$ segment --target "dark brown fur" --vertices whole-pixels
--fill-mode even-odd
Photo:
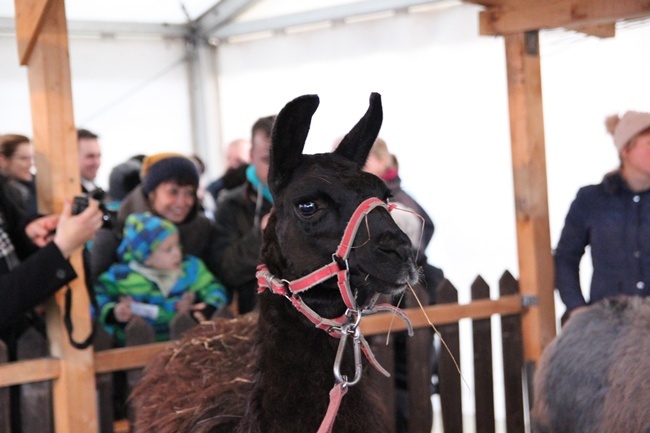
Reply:
[[[153,362],[133,395],[138,418],[136,432],[175,432],[303,433],[316,432],[327,410],[330,390],[335,383],[332,370],[339,340],[316,328],[282,296],[264,292],[259,297],[259,320],[256,327],[253,316],[203,325]],[[344,139],[333,154],[306,155],[302,152],[312,116],[318,104],[318,98],[310,94],[292,101],[278,115],[273,131],[269,183],[274,199],[274,209],[264,233],[262,259],[274,275],[289,280],[301,277],[330,262],[343,234],[347,222],[358,205],[369,197],[388,198],[389,192],[381,179],[361,171],[381,124],[381,106],[379,95],[373,94],[368,112]],[[377,208],[368,214],[356,238],[349,259],[350,282],[361,305],[374,293],[394,294],[417,279],[410,243],[384,208]],[[392,431],[385,418],[386,403],[382,402],[367,375],[344,396],[334,427],[334,432],[357,433]],[[329,280],[301,295],[306,303],[323,317],[338,317],[346,310],[334,280]],[[354,370],[352,349],[348,346],[341,370],[352,377]],[[302,213],[305,204],[316,212]],[[248,337],[255,327],[253,341]]]

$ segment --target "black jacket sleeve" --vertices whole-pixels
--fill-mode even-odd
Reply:
[[[65,259],[56,245],[51,242],[28,258],[17,267],[7,274],[0,276],[0,330],[8,325],[22,314],[45,300],[56,292],[63,285],[76,278],[76,274],[69,262]]]

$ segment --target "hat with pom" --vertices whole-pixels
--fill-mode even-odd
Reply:
[[[171,235],[178,233],[178,229],[173,223],[168,220],[155,216],[148,212],[144,213],[135,213],[128,216],[125,222],[122,241],[117,250],[117,254],[122,262],[128,262],[135,261],[140,263],[144,263],[164,240]]]
[[[630,141],[634,137],[645,130],[650,128],[650,113],[633,111],[628,111],[621,118],[617,115],[609,116],[605,121],[608,132],[613,136],[615,146],[620,153]]]
[[[152,192],[160,183],[168,181],[175,181],[183,185],[192,185],[198,188],[199,178],[199,174],[195,165],[189,158],[177,153],[161,153],[146,157],[143,162],[141,170],[142,184],[142,188],[145,193]]]

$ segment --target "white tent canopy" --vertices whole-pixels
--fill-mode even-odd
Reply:
[[[364,112],[371,90],[383,95],[385,118],[381,134],[399,159],[403,185],[432,216],[437,229],[427,255],[459,289],[460,301],[468,300],[471,281],[480,273],[493,288],[505,268],[517,275],[517,256],[505,60],[502,40],[478,35],[477,6],[443,1],[371,0],[352,2],[324,0],[204,1],[67,1],[75,123],[99,133],[104,147],[100,183],[106,186],[109,168],[134,154],[171,150],[202,155],[208,165],[210,179],[220,174],[224,144],[235,138],[247,135],[256,118],[277,112],[289,99],[308,92],[321,95],[321,107],[315,114],[307,152],[328,151],[336,137],[348,130]],[[605,172],[617,166],[616,152],[602,124],[606,115],[631,109],[650,111],[650,90],[646,83],[650,67],[646,44],[650,37],[650,26],[642,22],[619,25],[616,39],[600,39],[565,31],[541,32],[541,49],[551,237],[555,245],[567,210],[579,186],[599,181]],[[12,1],[0,2],[0,133],[13,132],[31,135],[29,90],[25,68],[20,67],[16,48]]]
[[[70,44],[75,119],[79,125],[100,133],[105,148],[99,182],[106,186],[109,168],[134,154],[171,150],[199,153],[208,163],[210,177],[216,177],[221,170],[223,146],[230,140],[247,135],[255,118],[277,112],[285,102],[302,93],[318,93],[323,100],[314,120],[306,151],[327,151],[336,137],[349,129],[365,109],[370,91],[382,93],[386,117],[381,134],[399,159],[404,187],[424,205],[438,227],[428,253],[432,262],[442,267],[464,296],[473,278],[480,273],[493,286],[504,268],[517,274],[504,55],[501,39],[477,35],[477,7],[455,2],[430,2],[429,7],[415,7],[415,1],[359,1],[346,6],[323,1],[306,2],[270,0],[256,2],[222,1],[216,5],[251,5],[233,24],[260,21],[264,15],[271,25],[290,16],[331,13],[340,8],[372,4],[403,4],[399,11],[361,21],[334,21],[330,26],[306,31],[275,31],[263,38],[200,45],[197,59],[190,59],[186,42],[179,37],[99,33],[94,36],[73,31],[75,24],[110,19],[103,25],[130,21],[137,26],[169,24],[181,26],[185,19],[179,1],[134,2],[149,7],[136,12],[133,2],[111,2],[110,11],[100,9],[105,2],[67,1],[71,29]],[[650,28],[641,22],[619,27],[617,38],[603,40],[565,31],[542,32],[542,50],[551,232],[555,243],[565,214],[578,186],[598,181],[604,172],[617,166],[616,154],[602,123],[606,115],[628,109],[650,110],[646,81],[650,66],[644,47]],[[0,39],[0,87],[0,132],[30,132],[31,124],[26,70],[18,65],[15,39],[5,23],[12,20],[10,2],[0,2],[3,29]],[[201,19],[211,2],[197,0],[184,2],[191,19]],[[289,14],[289,4],[304,5]],[[304,3],[321,7],[306,12]]]

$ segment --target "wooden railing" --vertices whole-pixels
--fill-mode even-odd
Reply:
[[[421,409],[411,410],[412,424],[409,432],[431,432],[430,388],[430,372],[422,364],[422,351],[431,346],[433,331],[430,325],[435,325],[446,345],[439,355],[439,388],[445,432],[462,431],[461,378],[456,367],[460,362],[460,342],[458,320],[471,319],[473,323],[474,366],[477,432],[494,432],[494,404],[493,397],[491,331],[490,318],[494,315],[501,315],[502,329],[507,433],[523,432],[524,417],[521,376],[523,359],[520,314],[523,310],[516,280],[507,271],[500,280],[500,299],[489,299],[489,287],[479,276],[472,286],[472,303],[461,305],[457,304],[457,291],[447,279],[437,289],[437,305],[427,305],[420,309],[412,298],[404,310],[421,337],[407,341],[407,349],[419,356],[409,356],[410,381],[409,392],[418,397],[409,399],[411,406],[420,405]],[[23,384],[47,384],[60,376],[60,360],[53,358],[29,359],[3,364],[2,343],[0,341],[0,419],[7,419],[4,415],[8,405],[8,386]],[[120,348],[96,348],[94,355],[94,370],[98,378],[98,389],[110,381],[110,373],[125,370],[135,372],[145,366],[151,358],[171,344],[167,342]],[[377,336],[377,341],[383,340],[382,334],[406,330],[406,325],[388,312],[365,317],[361,324],[362,333],[367,336]],[[392,351],[375,345],[380,361],[390,372]],[[112,431],[112,420],[103,419],[100,426],[102,432]],[[0,433],[10,433],[9,427],[3,427],[5,421],[0,421]],[[110,415],[106,410],[99,417],[104,418]],[[110,393],[104,392],[104,398],[110,398]],[[46,432],[52,430],[32,430]]]

